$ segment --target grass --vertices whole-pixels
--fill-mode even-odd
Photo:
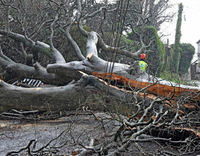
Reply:
[[[180,84],[192,86],[196,86],[196,88],[199,84],[193,80],[187,81],[185,81],[181,80],[180,76],[177,74],[167,72],[163,72],[161,75],[161,78],[168,81],[174,82],[178,84]]]

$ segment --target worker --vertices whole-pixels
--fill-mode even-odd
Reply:
[[[147,66],[148,66],[146,62],[145,63],[146,55],[147,54],[140,54],[140,59],[139,63],[140,69],[147,72]]]

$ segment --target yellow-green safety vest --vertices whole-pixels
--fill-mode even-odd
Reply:
[[[143,61],[139,61],[139,65],[141,70],[146,71],[147,63]]]

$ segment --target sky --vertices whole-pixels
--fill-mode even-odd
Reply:
[[[183,12],[182,21],[181,32],[182,34],[181,39],[181,43],[188,43],[192,44],[195,48],[195,52],[197,52],[197,41],[200,40],[200,0],[170,0],[170,3],[175,5],[170,9],[167,11],[171,12],[169,11],[177,12],[172,22],[168,23],[164,23],[161,28],[162,33],[169,36],[162,38],[161,39],[165,44],[168,37],[170,44],[174,44],[176,25],[178,13],[178,6],[181,2],[183,5]],[[196,53],[195,55],[192,62],[196,60],[196,55],[197,57]]]

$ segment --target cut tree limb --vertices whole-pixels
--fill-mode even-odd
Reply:
[[[158,82],[154,84],[154,83],[150,81],[145,82],[134,80],[129,79],[126,77],[122,76],[112,73],[100,73],[94,72],[91,74],[100,78],[114,80],[118,82],[122,83],[133,88],[137,88],[139,89],[146,88],[146,89],[148,92],[157,96],[163,97],[167,97],[171,98],[172,96],[176,96],[186,95],[194,99],[192,100],[200,101],[200,89],[199,87],[195,87],[182,85],[177,86],[177,84],[171,83],[171,85],[169,85],[169,82],[164,80],[158,79],[159,80]]]

